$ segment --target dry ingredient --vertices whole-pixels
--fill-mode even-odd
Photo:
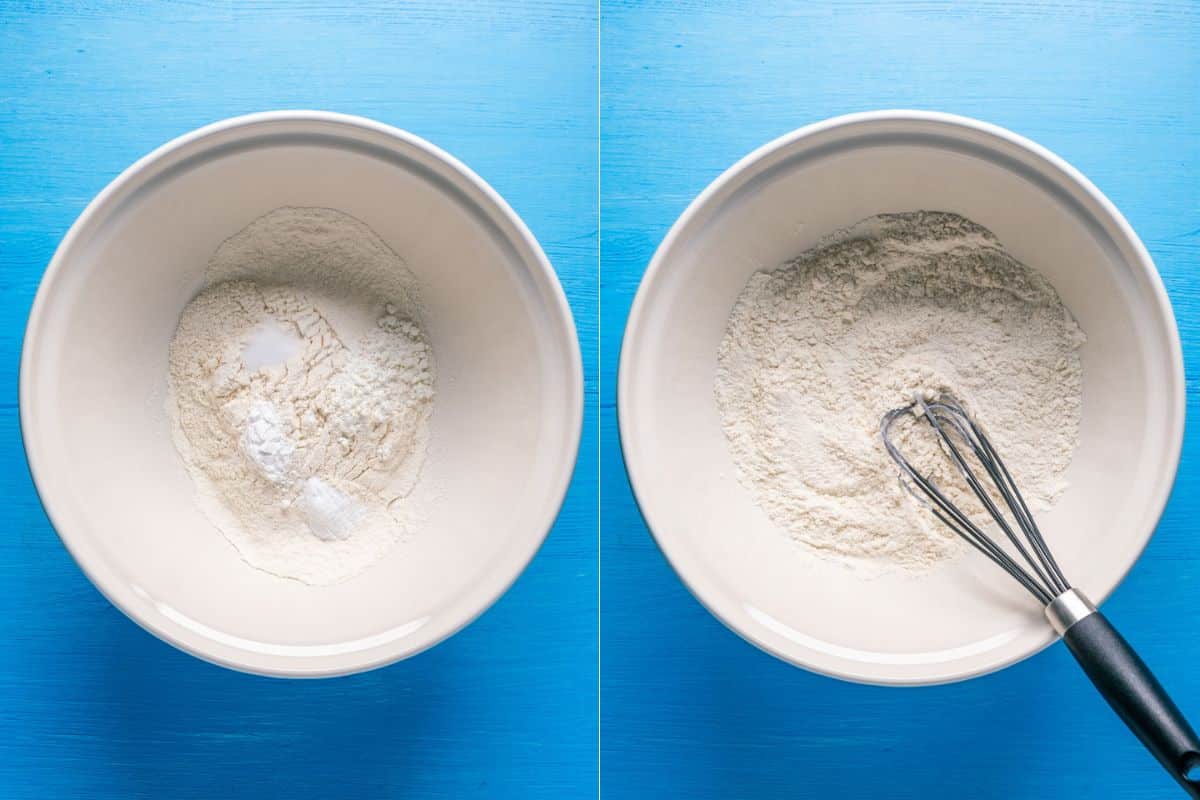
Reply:
[[[719,349],[715,394],[725,433],[740,477],[776,526],[814,551],[851,563],[925,568],[959,552],[964,545],[923,511],[899,485],[895,467],[880,445],[879,426],[883,412],[909,402],[914,394],[953,393],[987,430],[1035,511],[1050,506],[1066,487],[1063,477],[1078,441],[1082,385],[1079,350],[1086,338],[1047,280],[1009,255],[990,231],[956,214],[923,211],[874,216],[831,236],[790,263],[752,275],[734,307]],[[905,450],[960,504],[970,503],[930,435],[910,425],[898,433]]]
[[[219,247],[208,265],[209,286],[185,308],[170,348],[168,412],[174,423],[174,441],[197,487],[200,506],[249,564],[274,574],[312,584],[329,584],[357,574],[382,557],[412,525],[413,515],[405,500],[416,482],[427,445],[434,392],[433,356],[421,325],[414,280],[401,260],[362,222],[330,209],[282,208],[259,219]]]

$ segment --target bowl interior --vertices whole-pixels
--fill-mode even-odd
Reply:
[[[619,409],[626,460],[643,513],[674,568],[709,609],[752,642],[794,663],[849,679],[886,683],[928,683],[966,678],[1024,658],[1053,639],[1039,607],[999,569],[974,552],[923,575],[898,572],[870,578],[810,554],[776,529],[739,481],[726,444],[713,394],[716,354],[731,308],[751,273],[799,255],[824,235],[874,214],[922,209],[957,212],[991,229],[1012,254],[1050,279],[1089,337],[1082,351],[1084,378],[1081,442],[1067,476],[1071,488],[1040,523],[1068,577],[1098,602],[1109,594],[1138,556],[1156,523],[1174,475],[1182,430],[1181,373],[1174,321],[1147,257],[1116,215],[1052,161],[998,133],[944,119],[874,118],[823,128],[760,153],[694,204],[659,252],[636,301],[622,355]]]
[[[22,410],[27,449],[43,501],[69,548],[102,591],[140,623],[197,654],[239,668],[287,674],[320,674],[361,669],[419,651],[468,623],[512,582],[539,546],[562,500],[577,446],[581,396],[577,348],[566,304],[535,243],[482,185],[424,144],[378,128],[322,119],[266,119],[221,128],[177,145],[125,176],[80,219],[44,283],[29,327],[22,379]],[[407,263],[420,284],[439,377],[429,452],[412,501],[426,516],[420,531],[360,576],[334,586],[314,587],[268,575],[246,565],[194,503],[193,486],[171,441],[164,406],[168,345],[182,309],[202,285],[207,258],[222,241],[261,215],[283,205],[328,207],[351,214],[371,226]]]

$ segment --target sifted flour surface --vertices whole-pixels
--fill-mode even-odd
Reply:
[[[987,229],[955,214],[923,211],[872,217],[835,234],[779,269],[754,274],[737,300],[719,350],[714,394],[738,475],[774,523],[793,538],[823,555],[851,562],[924,568],[957,554],[965,545],[924,511],[900,488],[895,467],[879,442],[881,414],[910,401],[914,393],[953,393],[986,429],[1035,511],[1049,507],[1067,486],[1063,477],[1078,441],[1082,386],[1079,350],[1086,338],[1045,278],[1011,257]],[[931,436],[910,424],[898,433],[902,448],[965,508],[971,503]]]
[[[411,526],[412,514],[405,501],[414,486],[425,454],[434,394],[433,356],[420,324],[411,276],[400,260],[363,223],[333,210],[284,208],[265,216],[221,246],[210,263],[209,276],[216,281],[192,300],[183,313],[170,349],[168,411],[174,422],[175,443],[196,484],[201,507],[249,564],[271,573],[313,584],[333,583],[358,573],[382,557]]]

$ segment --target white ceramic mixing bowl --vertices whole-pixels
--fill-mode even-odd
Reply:
[[[633,306],[622,347],[618,393],[621,442],[631,482],[648,525],[679,576],[710,611],[747,640],[789,662],[841,678],[883,684],[922,684],[957,680],[994,670],[1030,655],[1054,640],[1040,608],[998,568],[974,552],[927,574],[896,572],[870,579],[804,551],[774,526],[737,479],[712,393],[717,349],[736,298],[753,272],[794,258],[823,236],[874,214],[925,209],[957,212],[991,229],[1011,253],[1050,279],[1086,333],[1081,442],[1067,476],[1071,487],[1052,511],[1041,517],[1042,527],[1068,577],[1097,602],[1109,595],[1144,548],[1167,501],[1180,455],[1184,416],[1184,385],[1179,337],[1167,296],[1146,250],[1119,212],[1085,177],[1047,150],[1010,132],[969,119],[936,113],[889,111],[844,116],[801,129],[755,151],[719,177],[685,211],[654,255]]]
[[[555,518],[573,470],[581,429],[583,373],[571,313],[553,270],[529,230],[498,195],[463,164],[416,136],[368,120],[321,112],[272,112],[222,121],[174,140],[128,168],[91,203],[66,235],[41,283],[26,330],[20,377],[20,412],[29,464],[46,511],[72,555],[103,594],[146,629],[192,654],[233,668],[284,676],[318,676],[360,671],[412,655],[463,628],[502,594],[534,555]],[[430,449],[413,499],[429,511],[420,531],[360,576],[333,586],[311,587],[249,568],[195,505],[193,486],[173,445],[164,408],[169,343],[183,308],[201,286],[207,260],[217,246],[257,217],[284,205],[337,208],[369,224],[407,263],[420,283],[438,376]]]

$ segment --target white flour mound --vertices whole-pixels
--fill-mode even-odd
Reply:
[[[209,277],[217,281],[191,301],[183,313],[170,349],[168,412],[173,421],[175,443],[196,484],[201,507],[249,564],[271,573],[313,584],[330,584],[357,574],[382,557],[410,526],[411,516],[403,501],[412,490],[425,455],[434,393],[432,352],[420,324],[412,278],[401,260],[364,224],[334,210],[285,208],[270,213],[222,245],[209,264]]]
[[[920,212],[874,216],[834,235],[779,269],[753,274],[736,303],[719,349],[715,395],[738,475],[774,523],[796,540],[824,555],[851,562],[924,568],[956,554],[966,546],[901,489],[897,469],[881,445],[879,425],[885,411],[908,403],[914,394],[952,393],[985,428],[1035,512],[1050,506],[1067,486],[1063,477],[1078,441],[1082,385],[1079,350],[1086,338],[1045,278],[1011,257],[987,229],[953,213]],[[913,418],[896,437],[904,452],[945,490],[963,484],[928,432]],[[953,499],[969,508],[967,493],[950,491]]]

